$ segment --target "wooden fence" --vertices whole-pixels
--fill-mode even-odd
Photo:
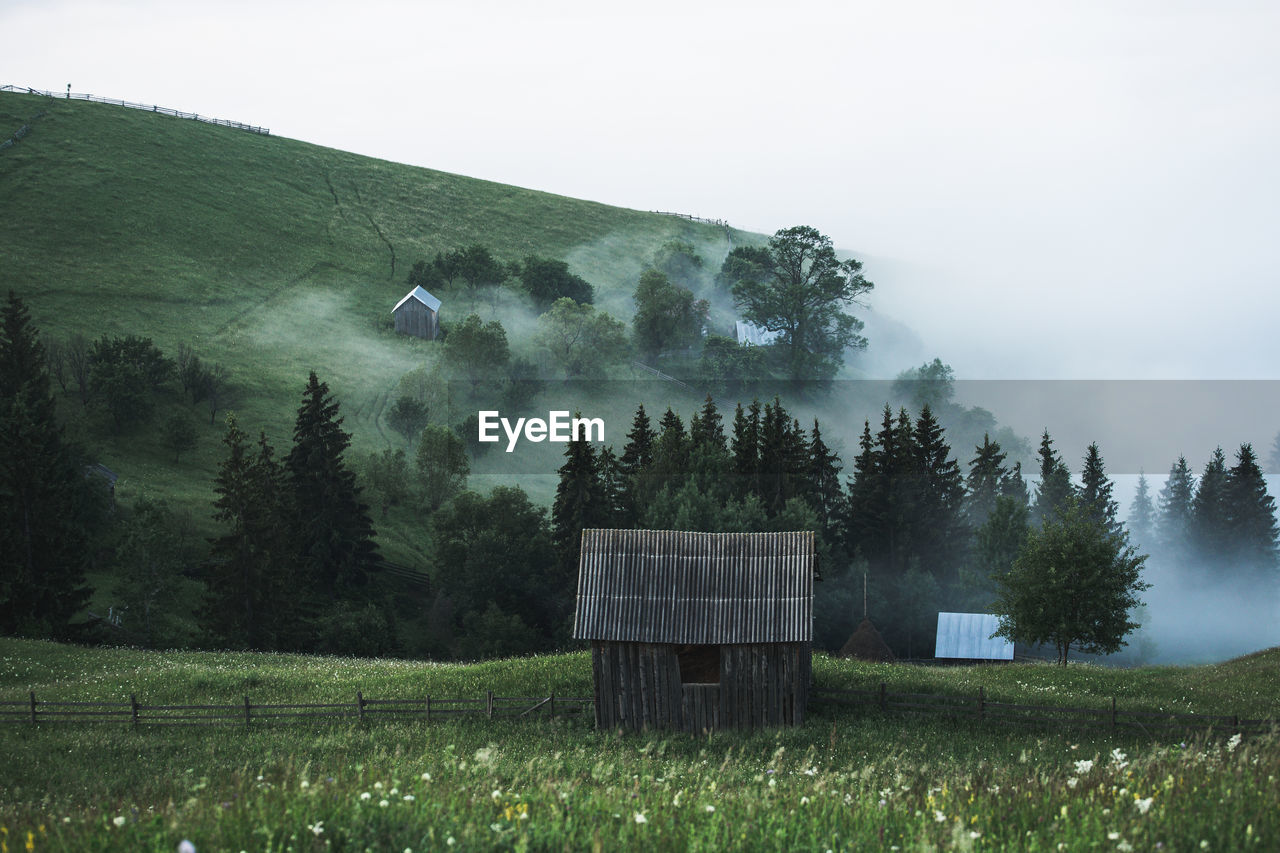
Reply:
[[[698,222],[720,226],[728,228],[729,224],[726,220],[705,218],[692,215],[674,212],[653,210],[652,213],[685,219],[691,221]]]
[[[868,706],[884,712],[935,714],[950,718],[988,721],[1003,725],[1062,725],[1086,728],[1135,729],[1150,734],[1178,731],[1206,731],[1210,730],[1257,734],[1270,731],[1277,721],[1269,719],[1249,719],[1234,715],[1217,715],[1120,709],[1113,697],[1108,707],[1098,708],[1052,706],[997,702],[987,698],[985,688],[980,687],[976,696],[899,692],[891,692],[883,681],[876,690],[849,690],[815,687],[810,690],[810,704],[825,703]]]
[[[227,120],[208,117],[164,107],[106,98],[89,94],[65,92],[61,93],[15,86],[7,84],[0,87],[0,91],[5,91],[36,95],[45,97],[87,101],[131,108],[247,131],[263,135],[269,135],[270,129]]]
[[[519,697],[497,696],[491,691],[476,699],[431,697],[396,699],[371,699],[357,691],[353,702],[254,704],[246,694],[240,704],[141,704],[133,694],[128,702],[108,702],[39,700],[33,690],[25,701],[0,701],[0,722],[34,725],[54,721],[129,723],[136,728],[143,725],[176,726],[241,725],[284,719],[342,719],[363,721],[378,718],[440,720],[469,715],[492,719],[548,719],[582,713],[584,706],[593,706],[593,699],[550,695],[543,697]]]

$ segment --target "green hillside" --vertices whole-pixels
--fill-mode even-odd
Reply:
[[[433,345],[396,336],[387,327],[392,306],[407,290],[405,279],[413,262],[464,245],[482,243],[504,262],[532,255],[562,259],[597,288],[597,304],[627,322],[637,274],[656,249],[674,238],[690,243],[716,264],[735,242],[754,238],[723,227],[619,208],[358,156],[306,143],[107,105],[2,92],[0,99],[0,137],[26,125],[30,130],[17,144],[0,151],[0,286],[22,295],[46,339],[134,334],[148,336],[170,357],[185,343],[205,362],[227,366],[234,389],[232,406],[251,435],[263,428],[277,447],[286,446],[307,372],[314,369],[339,398],[357,449],[380,449],[395,438],[380,417],[401,376],[431,359]],[[150,430],[117,438],[84,429],[78,404],[63,400],[71,430],[120,476],[118,495],[126,504],[141,495],[164,497],[191,511],[198,525],[206,524],[210,480],[220,458],[221,414],[212,425],[205,414],[196,449],[176,463],[157,431],[165,412],[157,412]],[[414,563],[414,546],[398,534],[411,518],[385,520],[382,547],[391,557]],[[497,306],[519,352],[519,305]],[[446,298],[441,321],[460,321],[462,312]]]

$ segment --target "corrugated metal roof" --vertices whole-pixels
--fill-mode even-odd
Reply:
[[[772,344],[781,336],[780,332],[768,330],[748,322],[735,320],[735,335],[738,343],[751,346],[762,346]]]
[[[397,310],[410,298],[415,298],[424,305],[434,312],[438,312],[441,305],[441,301],[420,286],[415,286],[415,288],[411,291],[397,303],[393,309],[393,313]]]
[[[990,637],[999,627],[998,617],[989,614],[971,613],[939,612],[938,617],[935,651],[935,658],[954,658],[984,660],[1013,660],[1014,644],[1002,637]]]
[[[591,529],[583,531],[574,630],[574,638],[607,641],[697,644],[795,642],[813,641],[812,610],[815,549],[813,532],[739,533]]]

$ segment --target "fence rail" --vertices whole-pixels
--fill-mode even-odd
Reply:
[[[730,224],[725,220],[700,217],[692,215],[674,212],[653,210],[652,213],[680,218],[691,221],[698,222],[720,226],[728,228]]]
[[[271,131],[267,128],[185,112],[170,108],[102,97],[90,94],[66,92],[58,93],[46,90],[40,90],[8,84],[0,86],[0,92],[7,91],[56,98],[87,101],[142,110],[251,132],[262,135],[269,135]]]
[[[324,719],[366,720],[372,717],[420,718],[426,720],[467,715],[497,719],[535,718],[548,719],[582,713],[583,709],[593,705],[593,698],[550,695],[533,697],[496,695],[490,690],[481,698],[431,697],[372,699],[357,691],[353,701],[314,703],[253,703],[247,695],[234,704],[142,704],[132,694],[128,702],[40,700],[33,690],[24,701],[0,701],[0,723],[36,724],[50,722],[124,722],[136,727],[148,725],[230,725],[249,726],[256,722],[277,720]]]
[[[988,700],[983,686],[975,696],[888,691],[886,683],[880,683],[877,689],[842,689],[815,687],[810,690],[810,704],[833,704],[877,707],[879,711],[930,714],[995,722],[1001,724],[1063,725],[1093,728],[1157,730],[1207,731],[1213,729],[1248,734],[1258,734],[1269,731],[1278,724],[1276,720],[1245,718],[1238,715],[1203,714],[1120,709],[1113,698],[1108,707],[1096,708],[1008,703]]]

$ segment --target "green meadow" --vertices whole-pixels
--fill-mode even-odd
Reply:
[[[1280,843],[1280,817],[1275,808],[1280,746],[1276,733],[1235,739],[1227,732],[1179,740],[1091,731],[1024,728],[817,705],[803,728],[699,735],[595,731],[587,715],[551,721],[279,722],[222,728],[133,730],[119,723],[9,723],[0,728],[5,770],[0,775],[0,823],[7,849],[172,851],[186,838],[200,851],[649,849],[656,850],[1270,850]],[[590,660],[584,652],[474,664],[442,664],[263,654],[85,649],[36,641],[0,640],[0,699],[22,699],[33,689],[43,698],[208,702],[348,700],[357,688],[367,696],[479,696],[487,689],[510,695],[584,695],[590,692]],[[874,687],[971,695],[980,683],[991,698],[1022,703],[1105,703],[1113,695],[1123,707],[1274,716],[1280,692],[1280,654],[1273,650],[1211,667],[1110,670],[1084,664],[927,668],[815,658],[815,682],[826,687]]]

